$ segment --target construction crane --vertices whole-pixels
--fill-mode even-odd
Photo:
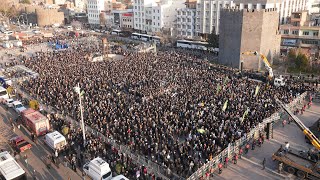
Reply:
[[[265,55],[262,54],[257,52],[258,51],[252,52],[253,51],[250,51],[241,53],[243,55],[251,55],[258,56],[258,58],[260,57],[263,61],[266,68],[269,74],[268,73],[268,77],[270,80],[273,79],[273,71],[271,67],[271,65],[267,59]]]
[[[320,150],[320,142],[318,138],[309,130],[309,128],[304,125],[299,118],[292,113],[290,109],[279,100],[277,98],[275,99],[278,105],[282,107],[285,111],[285,112],[289,114],[289,115],[294,121],[297,125],[303,132],[308,139],[309,139],[311,143],[316,149]]]

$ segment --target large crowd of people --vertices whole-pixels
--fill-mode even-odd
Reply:
[[[189,176],[214,156],[233,142],[246,134],[260,122],[278,110],[274,97],[278,97],[283,103],[288,103],[309,88],[305,85],[292,83],[281,87],[277,87],[251,80],[238,74],[232,69],[221,66],[213,65],[185,52],[167,49],[156,54],[150,53],[139,54],[130,52],[124,53],[124,58],[117,61],[113,60],[93,63],[88,60],[88,53],[100,51],[94,47],[83,46],[66,51],[52,52],[42,52],[29,58],[24,61],[25,66],[39,73],[39,77],[26,81],[20,86],[32,95],[36,95],[45,103],[70,116],[76,120],[80,120],[80,112],[78,95],[73,89],[79,84],[83,91],[84,117],[85,123],[103,134],[107,137],[115,139],[117,143],[128,146],[132,152],[142,155],[167,169],[184,177]],[[99,148],[103,152],[104,143],[92,137],[91,143],[84,146],[92,149],[93,155]],[[81,135],[67,138],[75,143],[81,139]],[[247,116],[242,116],[247,110]],[[78,130],[72,133],[77,134]]]

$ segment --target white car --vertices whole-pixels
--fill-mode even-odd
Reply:
[[[33,30],[32,32],[35,34],[39,34],[42,33],[38,30]]]
[[[23,111],[26,110],[26,109],[20,101],[14,101],[13,103],[13,107],[15,111],[19,114]]]
[[[5,103],[8,108],[12,108],[13,106],[13,104],[14,100],[12,99],[7,99],[6,98]]]

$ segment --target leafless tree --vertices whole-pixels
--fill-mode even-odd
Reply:
[[[100,26],[104,27],[106,24],[106,17],[104,12],[101,12],[99,16],[100,20]]]

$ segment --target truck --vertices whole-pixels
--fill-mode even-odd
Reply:
[[[25,180],[27,179],[26,174],[25,172],[12,156],[10,154],[8,151],[5,151],[0,153],[0,179],[9,180],[19,179],[20,180]]]
[[[309,179],[313,180],[320,179],[320,162],[318,161],[313,160],[304,155],[303,154],[302,152],[298,152],[292,149],[286,153],[284,152],[282,148],[280,148],[272,155],[272,159],[278,161],[279,163],[283,163],[284,170],[291,174],[297,175],[296,176],[300,179]]]
[[[37,136],[40,136],[45,134],[49,131],[50,127],[49,121],[47,117],[40,113],[40,112],[30,108],[29,108],[21,113],[22,121],[27,128]]]
[[[299,179],[320,179],[320,162],[318,158],[317,158],[319,153],[320,147],[320,142],[318,138],[314,132],[318,132],[319,134],[319,129],[316,129],[316,131],[312,131],[307,127],[303,123],[298,117],[294,115],[291,111],[286,105],[276,98],[276,103],[290,116],[300,129],[313,146],[314,146],[315,150],[308,150],[307,154],[303,151],[299,151],[292,149],[286,152],[283,151],[282,147],[275,152],[272,156],[273,160],[279,161],[279,167],[281,163],[285,170],[291,174],[297,175]]]

